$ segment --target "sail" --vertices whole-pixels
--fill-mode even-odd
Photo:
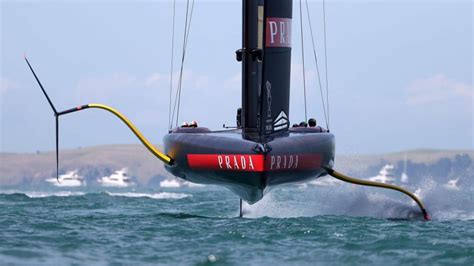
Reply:
[[[291,56],[292,11],[292,0],[252,1],[243,1],[244,20],[243,25],[243,47],[240,51],[242,62],[242,108],[241,119],[244,138],[261,142],[267,142],[275,133],[284,132],[289,128],[289,108],[290,86]]]
[[[277,1],[267,1],[265,8],[265,32],[263,62],[262,88],[261,107],[261,127],[260,131],[262,136],[270,136],[274,133],[283,131],[288,129],[289,125],[289,119],[290,80],[291,62],[292,5],[292,0],[281,0]]]

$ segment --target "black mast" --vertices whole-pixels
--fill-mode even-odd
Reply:
[[[242,61],[242,106],[241,121],[243,138],[259,142],[266,142],[279,133],[284,133],[288,130],[291,54],[291,34],[292,0],[273,0],[269,1],[259,0],[243,0],[243,39],[242,49],[237,51],[237,59]]]
[[[259,89],[262,64],[262,37],[258,37],[259,25],[262,32],[263,28],[263,10],[264,12],[263,0],[243,0],[243,8],[242,49],[237,51],[237,58],[242,60],[242,111],[241,115],[242,133],[244,138],[255,141],[260,141],[259,122],[259,99],[260,91]],[[261,17],[260,26],[258,20],[259,12]]]

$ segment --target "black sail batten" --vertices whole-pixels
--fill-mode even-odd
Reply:
[[[292,0],[254,1],[245,0],[243,4],[243,47],[240,51],[242,62],[242,118],[243,138],[259,142],[268,142],[277,132],[288,132],[289,122],[290,74],[291,68],[291,38]]]

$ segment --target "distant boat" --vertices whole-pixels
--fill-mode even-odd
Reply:
[[[442,186],[444,187],[451,190],[460,190],[460,189],[458,185],[459,178],[454,179],[450,180],[445,184]]]
[[[55,186],[60,187],[76,187],[85,186],[86,182],[83,178],[83,177],[78,175],[77,170],[73,170],[75,171],[70,171],[65,174],[60,175],[58,178],[59,179],[53,178],[46,179],[46,182],[51,183]]]
[[[405,152],[404,159],[404,167],[401,177],[401,182],[403,183],[407,183],[409,180],[409,178],[407,174],[407,156]]]
[[[404,183],[408,183],[409,176],[408,178],[408,176],[404,171],[401,176],[401,182]]]
[[[110,187],[127,187],[134,186],[135,184],[130,178],[127,174],[127,170],[128,169],[124,168],[123,169],[115,171],[112,175],[108,176],[105,176],[99,179],[98,182],[99,183],[103,186]]]
[[[160,182],[160,187],[163,188],[171,188],[190,187],[190,188],[197,187],[203,187],[206,185],[198,184],[194,183],[183,180],[176,178],[166,178],[166,179]]]
[[[394,166],[390,164],[388,164],[383,166],[378,175],[373,177],[369,178],[369,180],[375,182],[388,183],[392,183],[396,180],[395,179],[393,172]]]

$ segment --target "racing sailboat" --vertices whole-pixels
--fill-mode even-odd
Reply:
[[[341,180],[357,184],[395,189],[408,195],[419,205],[426,220],[429,217],[424,206],[416,196],[402,188],[391,185],[355,179],[343,175],[333,170],[335,159],[335,136],[327,129],[316,125],[315,120],[304,122],[297,126],[290,127],[290,115],[289,111],[292,26],[292,0],[243,0],[243,16],[242,47],[236,51],[236,58],[242,65],[242,87],[241,106],[237,112],[236,127],[232,129],[215,131],[192,124],[172,128],[164,138],[164,152],[154,147],[126,117],[114,108],[101,104],[87,104],[60,112],[56,109],[27,59],[25,59],[54,112],[56,120],[56,166],[58,171],[58,134],[59,116],[91,108],[102,109],[112,113],[122,120],[147,148],[154,155],[164,163],[166,170],[175,176],[195,183],[220,185],[228,188],[240,197],[240,213],[242,217],[242,200],[252,204],[262,199],[269,190],[281,184],[302,182],[318,178],[329,174]]]

